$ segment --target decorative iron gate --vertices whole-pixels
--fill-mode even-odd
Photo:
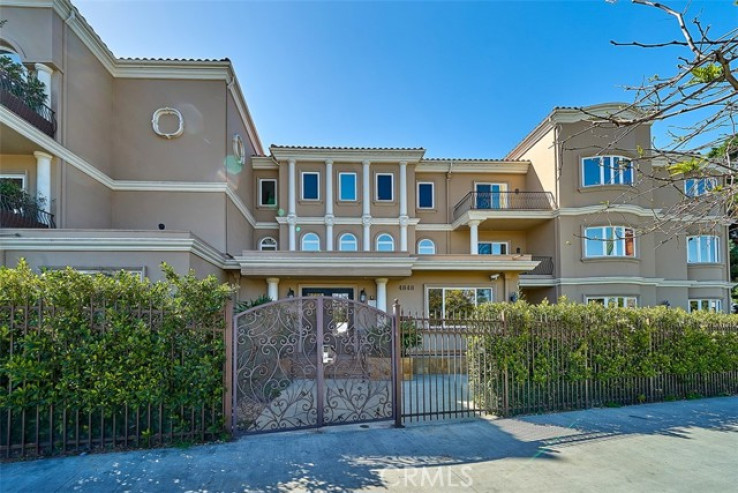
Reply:
[[[290,298],[258,306],[234,316],[233,433],[278,431],[338,424],[393,419],[399,424],[398,345],[396,318],[387,313],[353,300],[322,296],[314,297]]]

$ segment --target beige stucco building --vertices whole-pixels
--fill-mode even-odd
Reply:
[[[72,266],[86,271],[129,269],[156,280],[161,274],[159,263],[165,261],[181,272],[193,268],[199,275],[214,274],[239,286],[241,299],[326,294],[351,297],[387,309],[395,297],[409,310],[450,313],[489,300],[510,300],[522,296],[533,302],[557,298],[645,306],[667,302],[672,306],[727,310],[730,305],[727,230],[689,225],[687,235],[642,234],[658,209],[679,197],[673,190],[636,190],[641,173],[653,165],[633,151],[651,140],[647,125],[621,140],[617,151],[602,152],[612,135],[588,127],[588,116],[574,109],[557,108],[503,159],[427,159],[423,148],[340,148],[273,146],[264,150],[229,60],[117,59],[67,0],[4,1],[1,14],[8,22],[0,32],[0,50],[37,74],[48,86],[48,110],[24,108],[2,85],[0,105],[0,179],[18,182],[29,194],[41,196],[51,216],[3,209],[0,218],[0,262],[14,266],[22,256],[35,268]],[[633,197],[606,215],[602,206],[625,196]],[[606,113],[617,106],[605,105],[589,108],[589,114]]]

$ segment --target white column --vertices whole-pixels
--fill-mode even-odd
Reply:
[[[470,254],[474,255],[478,254],[478,227],[481,221],[469,221],[470,233]]]
[[[363,199],[362,203],[363,207],[362,217],[363,233],[363,250],[367,252],[371,250],[371,191],[370,168],[370,163],[367,159],[362,162],[362,191]]]
[[[377,288],[376,301],[378,310],[387,311],[387,286],[388,278],[378,278],[375,280]]]
[[[274,301],[278,300],[278,292],[279,278],[266,278],[267,286],[267,295],[270,299]]]
[[[49,67],[39,63],[35,64],[36,75],[39,81],[44,84],[44,92],[46,97],[44,102],[47,106],[51,107],[51,86],[53,70]]]
[[[36,151],[33,156],[37,159],[37,184],[36,182],[37,199],[45,201],[43,208],[48,211],[50,209],[51,195],[51,161],[53,156],[44,152]]]
[[[399,219],[400,227],[400,251],[404,252],[408,252],[407,238],[408,216],[407,195],[408,197],[407,182],[407,162],[399,162],[400,170],[399,181],[400,195],[399,199],[400,215]]]
[[[325,230],[326,234],[325,243],[326,247],[326,251],[332,251],[334,242],[333,237],[333,174],[332,170],[333,160],[325,160],[325,184],[326,188],[325,193],[325,222],[326,226]]]
[[[399,204],[400,210],[400,216],[407,216],[408,212],[407,201],[407,162],[400,162],[400,174],[399,178],[400,196]]]
[[[295,164],[295,160],[291,158],[288,162],[288,210],[289,238],[289,251],[296,251],[296,182]]]

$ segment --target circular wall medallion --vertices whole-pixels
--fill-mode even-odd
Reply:
[[[181,136],[184,130],[184,124],[182,115],[177,109],[168,107],[160,108],[155,111],[152,116],[152,127],[154,132],[161,137],[168,139],[172,139]],[[160,119],[166,116],[170,116],[176,118],[176,129],[171,132],[165,132],[160,129]]]
[[[238,162],[242,165],[244,165],[246,160],[246,153],[245,148],[242,137],[238,134],[234,134],[233,139],[233,153],[236,160]]]

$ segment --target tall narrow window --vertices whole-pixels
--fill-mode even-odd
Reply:
[[[277,179],[259,179],[259,205],[263,207],[273,207],[277,205]]]
[[[319,173],[315,172],[303,172],[301,176],[302,176],[302,200],[319,200]]]
[[[339,173],[339,201],[357,201],[357,177],[356,173],[350,172]]]
[[[339,241],[339,251],[357,251],[358,247],[358,244],[356,236],[350,233],[345,233],[340,236]]]
[[[715,178],[700,178],[698,179],[689,179],[685,180],[685,194],[689,197],[695,197],[707,194],[716,187],[717,182]]]
[[[301,240],[301,251],[309,251],[311,252],[320,251],[320,240],[317,234],[313,233],[305,233]]]
[[[376,251],[381,252],[390,252],[394,251],[394,241],[392,236],[388,234],[384,233],[385,234],[381,234],[377,237],[376,244]]]
[[[711,235],[701,235],[699,236],[691,236],[687,238],[687,257],[688,263],[717,263],[721,261],[720,250],[720,244],[719,237]]]
[[[417,193],[418,209],[432,209],[435,207],[434,198],[434,182],[419,182],[417,188],[418,188]]]
[[[393,192],[393,174],[377,173],[376,176],[376,201],[394,201]]]
[[[436,247],[434,242],[430,239],[422,239],[418,242],[417,251],[418,255],[434,255],[436,252]]]

